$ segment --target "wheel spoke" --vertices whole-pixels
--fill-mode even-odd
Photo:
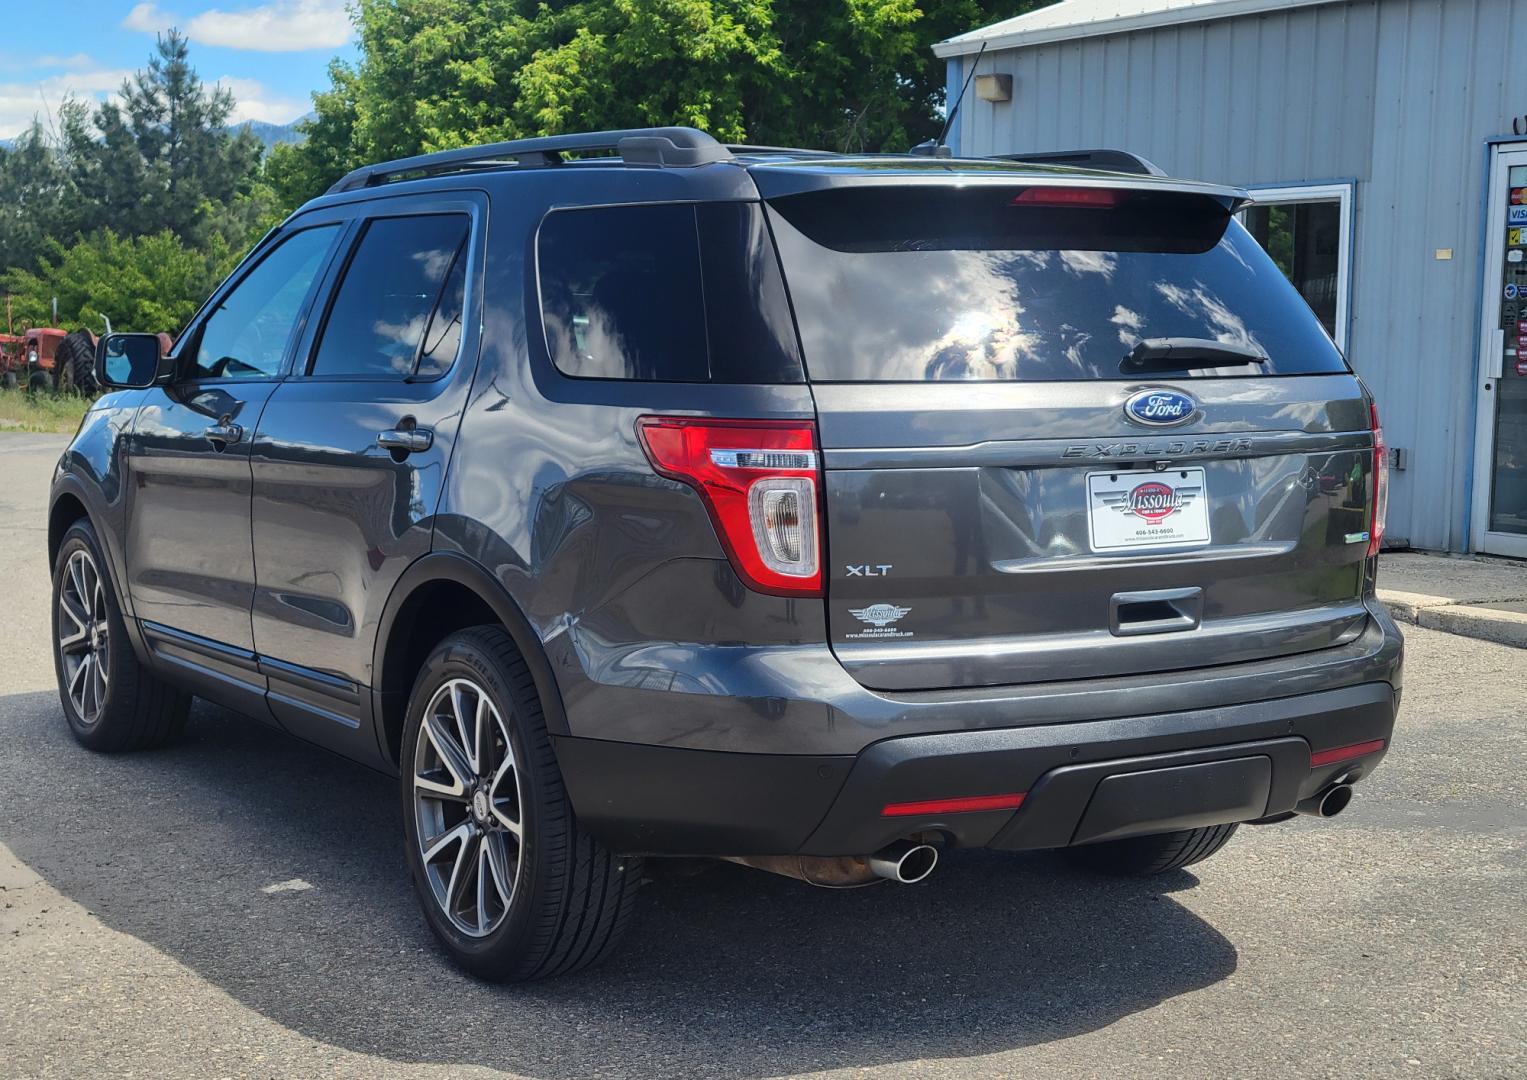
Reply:
[[[470,836],[471,828],[469,822],[463,822],[428,843],[423,853],[423,861],[427,865],[435,861],[445,849],[455,842],[464,841]]]
[[[66,651],[79,644],[88,640],[89,634],[89,617],[76,606],[65,593],[61,592],[59,600],[59,612],[74,624],[74,629],[66,631],[63,625],[60,626],[59,646]]]
[[[490,790],[490,800],[493,817],[518,840],[522,837],[522,827],[518,816],[520,812],[517,777],[514,770],[514,763],[511,757],[503,764],[494,778]],[[507,776],[514,779],[514,818],[506,814],[500,804],[507,799],[499,794],[499,788]]]
[[[514,875],[509,864],[508,854],[502,838],[488,833],[484,843],[491,872],[490,876],[502,906],[507,910],[512,894]]]
[[[474,778],[477,772],[475,764],[475,752],[468,731],[467,711],[461,683],[452,683],[448,697],[457,733],[458,744],[463,752],[464,759]]]
[[[488,749],[488,734],[486,727],[491,709],[487,696],[483,694],[478,694],[474,716],[473,748],[471,758],[474,772],[480,777],[485,775],[489,772]]]
[[[75,702],[78,709],[83,715],[83,691],[84,685],[89,675],[89,668],[93,661],[93,654],[86,653],[70,677],[68,690],[71,700]]]
[[[442,765],[453,781],[449,786],[442,785],[416,773],[415,780],[417,785],[433,790],[441,794],[465,798],[471,781],[475,779],[463,752],[457,745],[438,717],[426,714],[424,732]]]
[[[446,909],[448,913],[454,912],[458,909],[473,867],[473,858],[479,845],[469,825],[467,832],[458,849],[446,889]]]
[[[95,709],[92,711],[99,711],[104,702],[106,687],[106,677],[104,671],[103,661],[99,654],[92,654],[92,685]]]
[[[88,603],[87,599],[90,595],[85,583],[84,568],[85,560],[82,552],[78,552],[71,558],[68,568],[70,578],[74,589],[75,595],[81,605]]]
[[[476,883],[477,925],[479,933],[485,934],[489,928],[487,904],[490,885],[491,871],[489,867],[489,848],[488,839],[485,835],[480,837],[477,847]]]

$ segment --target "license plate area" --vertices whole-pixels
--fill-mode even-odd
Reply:
[[[1137,551],[1207,545],[1210,541],[1208,498],[1203,467],[1154,471],[1091,472],[1086,476],[1089,544],[1093,552]]]

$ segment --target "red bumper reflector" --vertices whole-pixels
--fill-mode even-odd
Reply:
[[[1024,801],[1026,793],[1007,794],[897,803],[887,804],[880,813],[886,817],[915,816],[928,816],[940,814],[1000,810],[1014,810],[1020,807]]]
[[[1317,752],[1311,755],[1311,767],[1314,768],[1363,756],[1381,750],[1385,744],[1385,740],[1379,739]]]

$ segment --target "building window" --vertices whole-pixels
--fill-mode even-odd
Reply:
[[[1349,303],[1352,184],[1250,189],[1255,203],[1241,213],[1243,224],[1300,292],[1340,348],[1346,351]]]

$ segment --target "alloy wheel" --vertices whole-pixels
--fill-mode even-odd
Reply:
[[[110,637],[104,582],[89,551],[81,549],[70,553],[59,588],[57,633],[66,693],[81,722],[88,726],[97,722],[105,702],[109,676]]]
[[[471,937],[484,937],[496,930],[507,915],[517,884],[524,846],[521,786],[507,722],[484,689],[471,680],[458,678],[444,682],[427,703],[415,747],[412,777],[417,841],[426,877],[437,905],[458,931]]]

